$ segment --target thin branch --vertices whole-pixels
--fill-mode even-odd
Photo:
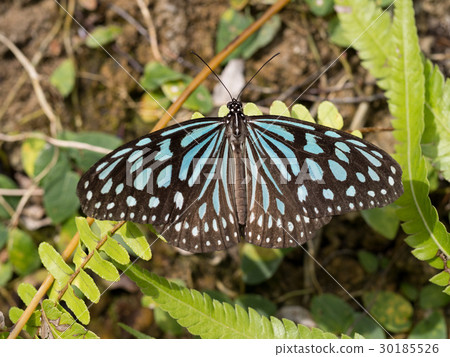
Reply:
[[[75,141],[65,140],[56,139],[46,135],[38,133],[26,133],[14,135],[13,136],[5,134],[0,133],[0,141],[10,142],[14,142],[21,141],[31,138],[36,138],[44,140],[49,143],[56,147],[60,147],[76,149],[87,150],[103,154],[108,154],[111,150],[93,145],[85,143]]]
[[[53,136],[56,136],[58,132],[62,131],[61,125],[58,117],[54,113],[46,98],[42,88],[39,82],[39,76],[35,69],[33,65],[25,56],[15,45],[14,43],[1,33],[0,34],[0,43],[4,44],[15,56],[22,65],[27,72],[30,78],[34,90],[38,100],[44,112],[48,118],[50,122],[50,131]]]
[[[22,196],[27,193],[29,189],[8,189],[0,188],[0,197],[3,196]],[[44,194],[44,190],[41,188],[36,187],[31,194],[33,196],[41,196]]]
[[[43,58],[44,52],[60,30],[62,23],[62,19],[59,17],[57,21],[54,25],[50,31],[41,43],[39,48],[37,52],[33,55],[31,62],[33,66],[37,66]],[[27,77],[27,73],[22,73],[22,74],[8,93],[0,109],[0,122],[3,117],[16,96],[18,92],[22,87],[25,82]]]
[[[151,47],[152,52],[156,60],[160,62],[164,62],[164,61],[160,52],[159,49],[156,31],[148,6],[147,1],[144,4],[144,0],[136,0],[142,14],[148,30]]]

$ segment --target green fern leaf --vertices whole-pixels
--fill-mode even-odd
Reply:
[[[444,81],[444,77],[437,66],[434,66],[428,59],[425,63],[425,130],[422,139],[422,146],[425,155],[431,158],[437,169],[441,171],[446,180],[450,181],[450,84],[450,80]]]
[[[94,251],[93,256],[85,266],[85,267],[90,269],[102,278],[109,281],[118,281],[120,278],[119,273],[115,267],[112,263],[103,259],[97,251]],[[77,268],[79,267],[87,256],[87,255],[82,249],[80,244],[76,250],[74,256],[74,262]]]
[[[132,280],[136,282],[144,294],[151,296],[161,309],[168,312],[180,325],[185,327],[193,334],[205,338],[336,338],[334,334],[324,332],[317,329],[312,330],[287,320],[281,321],[271,316],[270,320],[250,308],[248,312],[238,305],[234,306],[227,303],[221,303],[207,295],[192,289],[187,289],[134,265],[119,266]]]
[[[379,79],[378,85],[383,89],[387,89],[387,84],[385,81],[389,74],[389,69],[392,47],[391,43],[392,41],[390,32],[391,26],[389,13],[380,9],[373,0],[335,0],[335,8],[344,31],[345,37],[351,42],[353,47],[357,50],[363,66],[376,78]]]
[[[414,248],[413,253],[418,259],[427,260],[435,257],[438,249],[450,257],[450,237],[442,223],[438,222],[438,215],[428,196],[429,190],[425,160],[422,155],[420,143],[424,127],[423,117],[424,109],[424,82],[423,69],[415,26],[412,2],[407,0],[398,0],[395,4],[395,14],[392,31],[392,39],[396,54],[391,61],[392,66],[389,77],[390,87],[386,94],[389,100],[389,107],[391,112],[396,119],[393,123],[395,129],[394,136],[398,141],[396,158],[403,169],[403,181],[405,193],[397,202],[401,207],[397,213],[400,219],[406,222],[402,226],[405,232],[412,235],[405,240]]]
[[[74,272],[64,261],[57,251],[49,244],[44,242],[39,245],[39,255],[42,262],[45,267],[59,283],[63,285],[67,283]]]

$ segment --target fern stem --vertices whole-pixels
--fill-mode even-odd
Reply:
[[[51,274],[48,274],[29,304],[15,325],[13,329],[7,339],[13,339],[17,338],[19,334],[27,322],[38,305],[41,299],[43,299],[45,295],[52,285],[55,279]],[[62,254],[62,257],[66,262],[73,253],[78,245],[80,238],[78,231],[73,237],[65,249]],[[90,227],[94,221],[94,218],[88,218],[87,221]]]
[[[127,222],[121,221],[116,224],[111,230],[111,231],[105,234],[102,238],[97,244],[95,248],[91,251],[89,253],[84,259],[82,263],[75,271],[71,276],[67,283],[59,293],[57,298],[55,304],[60,301],[67,290],[74,280],[79,274],[82,269],[86,266],[94,254],[94,252],[99,250],[107,240],[110,236],[110,234],[113,234],[121,227]]]

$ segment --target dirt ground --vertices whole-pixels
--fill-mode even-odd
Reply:
[[[77,24],[65,21],[65,14],[53,0],[0,1],[0,31],[20,48],[27,58],[43,57],[35,66],[47,98],[66,129],[77,131],[96,130],[115,134],[127,140],[150,131],[151,126],[141,121],[136,113],[138,100],[143,93],[134,80],[117,66],[102,50],[92,50],[83,45],[85,34]],[[360,214],[348,214],[334,219],[323,230],[320,238],[307,247],[341,284],[354,295],[370,286],[396,289],[396,285],[405,277],[412,285],[421,286],[435,273],[433,269],[413,257],[402,233],[392,242],[367,228]],[[281,52],[281,56],[259,75],[244,95],[243,100],[266,106],[281,96],[289,104],[299,96],[324,68],[343,51],[328,41],[327,20],[310,15],[304,1],[293,1],[281,13],[282,27],[275,39],[245,63],[247,79],[274,53]],[[182,279],[189,287],[201,290],[214,289],[236,296],[245,292],[260,294],[275,302],[286,293],[319,286],[322,292],[330,292],[347,298],[343,290],[316,265],[310,263],[300,248],[289,253],[274,277],[265,283],[252,287],[242,285],[239,273],[240,256],[237,248],[212,254],[194,255],[181,255],[170,246],[160,243],[153,246],[153,258],[146,267],[165,277]],[[229,6],[227,1],[199,0],[150,0],[150,9],[154,21],[160,50],[167,64],[173,68],[193,76],[202,69],[202,64],[189,53],[194,50],[207,60],[215,55],[215,35],[220,16]],[[118,24],[124,32],[113,45],[107,46],[111,53],[134,78],[139,78],[146,63],[154,59],[148,40],[137,27],[122,18],[125,12],[146,29],[142,15],[135,1],[121,0],[105,1],[84,0],[76,8],[74,16],[89,32],[99,25]],[[15,92],[16,85],[25,72],[12,53],[0,44],[0,132],[9,134],[34,131],[49,133],[49,126],[28,80]],[[360,65],[354,50],[350,50],[305,93],[306,100],[300,102],[315,110],[317,102],[327,99],[340,99],[339,109],[349,126],[360,104],[349,101],[359,93],[376,94],[381,92]],[[108,292],[91,310],[92,322],[89,328],[102,337],[130,337],[115,324],[119,321],[157,337],[165,337],[153,322],[151,311],[140,306],[140,296],[133,284],[125,279]],[[417,23],[422,50],[448,76],[450,72],[450,1],[415,1]],[[71,52],[75,55],[78,68],[76,94],[63,99],[49,81],[50,74]],[[385,255],[391,263],[382,274],[367,276],[358,262],[356,255],[358,248]],[[0,168],[12,177],[21,170],[19,144],[0,144]],[[380,97],[368,103],[365,126],[390,127],[390,119],[385,100]],[[366,138],[388,151],[393,152],[393,142],[389,133],[370,134]],[[14,291],[4,292],[9,298],[0,299],[0,310],[6,312],[12,304],[20,304]],[[300,294],[285,303],[309,306],[310,296]],[[252,0],[251,12],[255,16],[265,11],[268,6]],[[216,82],[210,77],[205,84],[211,91]],[[88,5],[97,4],[96,10],[89,10]],[[5,101],[13,91],[14,95],[10,102]],[[51,32],[56,30],[55,35],[48,40]],[[353,73],[346,73],[346,65]],[[343,89],[343,81],[350,84]]]

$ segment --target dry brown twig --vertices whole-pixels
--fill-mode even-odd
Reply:
[[[165,62],[159,50],[157,36],[155,28],[150,12],[148,8],[148,1],[141,0],[137,0],[137,3],[143,16],[145,22],[147,26],[150,42],[152,52],[156,60],[160,62]]]
[[[26,57],[19,48],[17,48],[13,42],[9,40],[6,36],[0,33],[0,43],[4,44],[15,56],[22,65],[30,78],[34,90],[38,100],[43,110],[50,122],[50,131],[52,136],[56,136],[62,129],[59,119],[53,111],[46,98],[42,88],[39,81],[39,76],[34,66]]]

